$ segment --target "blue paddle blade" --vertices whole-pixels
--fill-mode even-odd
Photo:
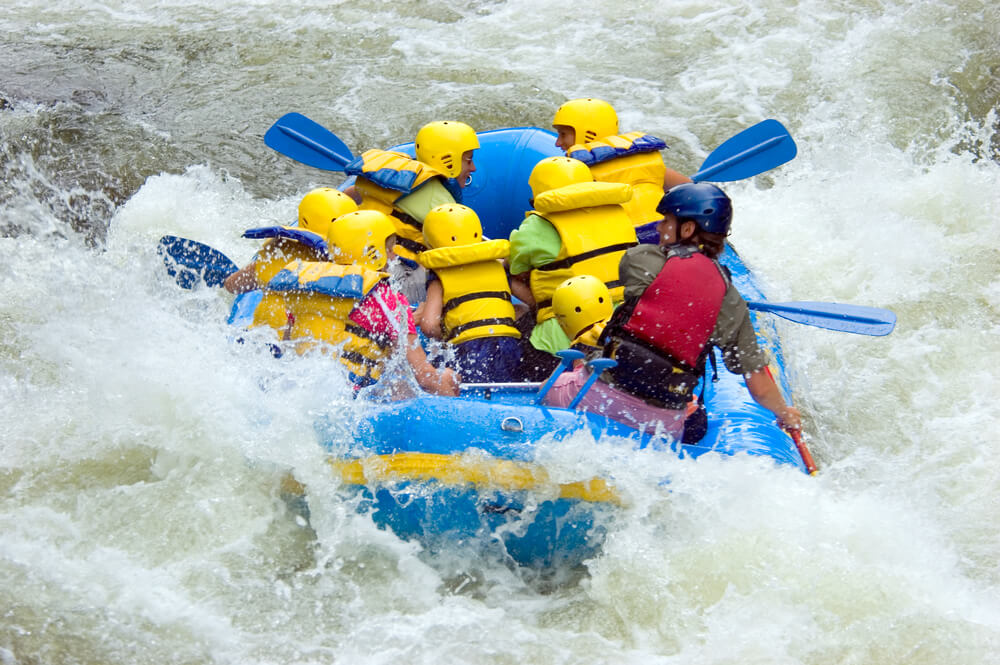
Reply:
[[[266,145],[286,156],[305,164],[327,171],[343,171],[345,165],[354,159],[352,152],[336,135],[321,125],[298,113],[289,113],[278,119],[264,135]]]
[[[164,261],[168,274],[172,276],[182,288],[191,289],[203,280],[207,286],[221,286],[227,277],[238,270],[237,265],[222,253],[202,243],[170,235],[160,238],[158,250]]]
[[[772,169],[793,159],[797,153],[797,148],[786,128],[776,120],[768,118],[730,138],[712,152],[695,175],[690,177],[695,183],[706,180],[716,182],[734,181],[751,177]]]
[[[764,311],[798,323],[833,330],[873,336],[886,336],[894,330],[897,316],[891,311],[886,309],[846,304],[819,302],[798,302],[776,303],[747,301],[750,310]]]

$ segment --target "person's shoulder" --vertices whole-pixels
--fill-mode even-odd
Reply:
[[[410,304],[408,299],[403,292],[391,286],[390,281],[386,280],[379,283],[384,286],[387,294],[391,297],[394,302],[394,309],[402,307],[403,308],[409,308]]]
[[[641,244],[626,251],[619,264],[619,271],[620,277],[626,288],[626,297],[637,296],[650,284],[663,268],[666,262],[666,257],[658,245]]]
[[[660,246],[646,243],[647,244],[639,244],[626,250],[622,260],[637,263],[661,263],[665,262],[666,258]]]
[[[726,289],[723,295],[723,307],[727,308],[731,311],[738,311],[745,310],[749,318],[749,307],[746,300],[732,281],[727,281],[726,285]]]
[[[520,228],[542,225],[546,225],[551,226],[551,222],[547,220],[538,213],[534,211],[529,211],[525,216],[520,225]]]
[[[555,228],[548,220],[533,212],[527,214],[518,227],[513,230],[510,235],[512,240],[518,235],[525,237],[542,232],[543,233],[550,229],[555,230]]]
[[[423,197],[432,202],[435,206],[457,202],[455,195],[451,191],[446,184],[446,178],[442,175],[433,177],[428,179],[413,190],[408,196],[418,197]]]
[[[643,244],[638,244],[626,250],[626,254],[633,256],[646,256],[644,255],[664,257],[662,248],[658,244],[642,243]]]

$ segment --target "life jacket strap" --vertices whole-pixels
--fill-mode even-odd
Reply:
[[[442,316],[446,314],[458,306],[467,302],[479,299],[494,298],[500,299],[511,302],[511,293],[504,291],[484,291],[469,293],[449,300],[442,309]]]
[[[449,330],[448,339],[451,339],[470,329],[494,325],[501,325],[515,327],[515,320],[509,317],[504,317],[500,318],[494,318],[484,319],[460,325],[453,329]]]
[[[607,254],[626,250],[637,245],[637,242],[627,242],[604,247],[598,248],[535,268],[541,271],[549,271],[567,269],[576,263]]]

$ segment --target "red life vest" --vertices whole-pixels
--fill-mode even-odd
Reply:
[[[623,326],[625,331],[692,369],[696,369],[703,351],[707,345],[714,329],[728,285],[717,263],[691,246],[682,246],[669,250],[665,265],[639,298],[629,319]]]

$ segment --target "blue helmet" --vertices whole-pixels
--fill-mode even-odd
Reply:
[[[683,183],[672,188],[663,195],[656,209],[659,214],[673,213],[680,221],[689,219],[695,222],[702,232],[728,235],[732,218],[732,203],[728,196],[717,186],[707,183]]]

